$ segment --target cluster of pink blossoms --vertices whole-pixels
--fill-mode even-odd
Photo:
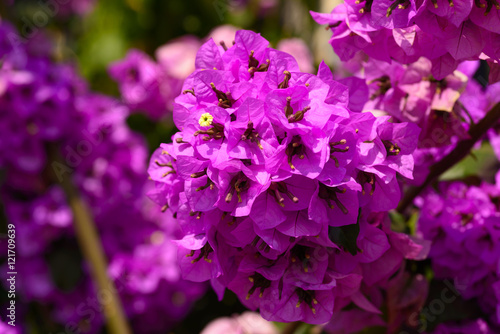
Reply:
[[[441,79],[453,72],[460,62],[467,60],[486,59],[497,68],[500,55],[500,4],[495,0],[468,0],[464,1],[442,0],[360,0],[348,0],[334,8],[330,14],[311,13],[318,24],[327,24],[333,32],[330,43],[343,62],[350,59],[361,50],[371,58],[387,62],[395,61],[405,64],[412,63],[422,56],[432,60],[432,74],[437,79]]]
[[[176,219],[184,234],[179,242],[179,261],[184,278],[196,281],[210,281],[221,297],[226,287],[235,292],[243,303],[252,310],[258,308],[265,319],[280,321],[303,321],[316,324],[328,322],[332,314],[353,302],[361,308],[376,313],[380,313],[362,292],[363,286],[372,286],[388,279],[399,267],[404,258],[419,258],[425,249],[405,235],[392,232],[384,221],[384,212],[395,208],[401,197],[397,177],[412,178],[414,152],[420,131],[414,123],[389,123],[387,118],[349,111],[349,88],[334,80],[328,67],[321,63],[318,75],[300,72],[295,59],[290,55],[268,47],[268,42],[258,34],[248,31],[238,31],[231,47],[210,40],[202,46],[196,57],[196,70],[185,81],[182,94],[175,99],[173,118],[180,131],[173,136],[171,144],[162,144],[150,159],[149,174],[157,186],[149,195],[170,216]]]

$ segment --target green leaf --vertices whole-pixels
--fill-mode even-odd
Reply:
[[[404,233],[412,235],[415,235],[416,231],[419,214],[419,212],[415,211],[407,218],[403,215],[395,210],[389,211],[389,216],[391,220],[391,230],[397,232]]]
[[[419,216],[419,211],[415,211],[410,217],[407,223],[408,226],[410,230],[410,235],[414,235],[416,234],[417,224]]]
[[[398,232],[404,233],[406,229],[406,224],[405,217],[400,213],[395,210],[392,210],[388,212],[391,220],[391,230]]]
[[[334,243],[345,250],[352,254],[353,256],[357,254],[360,250],[357,245],[357,238],[359,234],[360,230],[359,220],[361,215],[361,208],[358,214],[358,219],[356,224],[349,225],[337,227],[329,226],[328,233],[329,239]]]

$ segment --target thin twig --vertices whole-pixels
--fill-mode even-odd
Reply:
[[[469,138],[460,141],[455,148],[450,153],[437,163],[430,168],[430,171],[426,179],[422,185],[410,188],[406,193],[404,197],[399,204],[397,211],[402,213],[424,189],[442,174],[469,154],[471,149],[477,141],[483,137],[489,129],[496,125],[500,118],[500,103],[494,106],[486,115],[482,120],[477,123],[472,125],[469,130]]]
[[[126,320],[125,314],[114,284],[107,274],[107,261],[89,208],[82,199],[80,193],[73,183],[69,173],[63,173],[59,178],[60,184],[64,191],[69,205],[72,209],[74,221],[75,233],[83,254],[90,267],[93,280],[100,294],[107,296],[106,300],[102,302],[102,306],[108,329],[111,334],[132,334],[131,330]],[[63,162],[56,145],[49,146],[49,156],[52,161]]]

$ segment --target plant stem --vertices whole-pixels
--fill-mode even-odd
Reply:
[[[399,204],[397,211],[402,213],[424,189],[442,174],[469,154],[474,144],[484,136],[489,129],[496,125],[500,118],[500,102],[492,108],[481,121],[471,126],[468,132],[469,138],[460,141],[455,148],[445,157],[430,168],[430,171],[426,179],[423,184],[417,187],[412,187],[406,192],[404,197]]]
[[[68,171],[58,176],[60,184],[64,191],[69,205],[72,210],[76,237],[80,246],[84,257],[88,263],[91,270],[91,275],[98,290],[98,294],[107,297],[99,299],[106,319],[108,329],[111,334],[131,334],[132,332],[126,320],[126,317],[115,286],[113,282],[107,274],[107,261],[91,213],[90,209],[83,200],[78,190],[73,183]],[[55,144],[49,147],[49,156],[51,160],[63,164],[58,148]],[[100,300],[105,298],[105,302]]]

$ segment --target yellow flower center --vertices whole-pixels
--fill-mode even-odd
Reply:
[[[206,113],[202,114],[199,120],[199,124],[203,127],[206,127],[211,125],[213,120],[213,116],[209,113]]]

